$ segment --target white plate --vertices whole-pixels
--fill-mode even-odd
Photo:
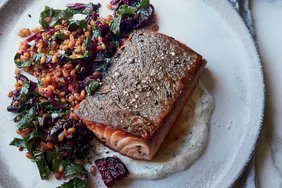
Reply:
[[[186,171],[172,175],[167,178],[155,181],[144,181],[122,182],[121,186],[127,185],[133,187],[229,187],[240,174],[248,161],[253,150],[260,130],[263,115],[264,103],[264,89],[262,69],[256,49],[250,35],[240,17],[229,5],[226,0],[164,0],[160,1],[152,0],[152,4],[155,6],[161,32],[168,34],[185,43],[204,56],[208,60],[208,65],[202,76],[202,80],[215,99],[216,106],[210,124],[210,136],[208,145],[202,157],[191,165]],[[40,12],[46,4],[55,7],[61,7],[68,2],[75,2],[71,0],[38,0],[34,1],[28,0],[10,0],[2,8],[0,12],[1,21],[0,34],[0,55],[1,59],[0,82],[1,109],[0,130],[0,181],[3,187],[51,187],[61,184],[57,181],[41,181],[35,165],[25,158],[23,152],[18,152],[16,148],[8,146],[10,140],[15,136],[16,127],[12,121],[13,115],[7,112],[5,108],[10,102],[7,96],[8,91],[13,88],[14,81],[13,74],[14,70],[13,57],[18,47],[20,39],[16,33],[21,27],[32,27],[37,25]],[[30,19],[27,14],[33,15]]]

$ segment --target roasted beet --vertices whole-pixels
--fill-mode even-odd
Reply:
[[[16,113],[24,111],[30,109],[38,100],[38,95],[34,93],[37,88],[37,86],[35,82],[29,80],[26,76],[22,75],[19,75],[15,77],[17,81],[21,81],[25,84],[24,85],[22,88],[22,90],[14,90],[13,92],[13,96],[12,100],[11,105],[7,107],[7,111]]]
[[[125,36],[132,31],[136,29],[139,29],[147,26],[153,23],[154,21],[154,8],[152,4],[149,4],[149,6],[145,8],[140,8],[140,4],[141,4],[140,0],[114,0],[110,2],[110,3],[115,12],[114,14],[115,16],[119,16],[120,15],[120,11],[119,7],[122,5],[134,7],[136,8],[136,10],[133,15],[129,16],[127,14],[123,14],[121,15],[121,19],[119,23],[119,27],[121,34],[125,35]]]
[[[84,158],[89,152],[90,147],[91,149],[91,143],[90,143],[94,136],[92,132],[88,130],[85,126],[80,123],[79,121],[70,119],[59,119],[49,133],[48,137],[48,141],[54,144],[58,144],[60,149],[59,149],[64,158],[71,159],[76,158],[80,158],[78,159]],[[60,139],[60,135],[64,134],[67,131],[71,129],[69,128],[75,128],[75,130],[73,134],[65,135],[64,139]]]
[[[67,4],[66,7],[67,7],[74,10],[83,10],[88,6],[86,4],[80,3],[75,3],[73,4]]]
[[[99,14],[95,12],[91,13],[93,14],[87,15],[85,19],[87,24],[89,24],[92,19],[96,21],[99,17]]]
[[[49,101],[50,101],[53,106],[61,110],[62,110],[65,108],[56,100],[55,99],[52,95],[47,97]]]
[[[139,29],[147,26],[153,23],[154,21],[154,8],[151,4],[148,9],[144,10],[138,10],[136,14],[132,17],[128,18],[129,17],[122,17],[120,28],[122,32],[129,32],[135,29]]]
[[[106,186],[110,187],[114,185],[115,181],[120,180],[128,176],[129,175],[129,171],[128,170],[124,164],[119,158],[115,157],[106,157],[108,158],[103,158],[95,160],[95,163],[98,169],[101,174],[103,180]]]
[[[32,35],[28,38],[27,37],[26,42],[30,43],[31,42],[34,40],[38,39],[38,40],[42,38],[41,34],[44,32],[41,31],[39,32],[38,32]]]
[[[98,3],[99,4],[88,3],[90,4],[79,3],[76,3],[72,4],[68,4],[65,6],[73,10],[81,10],[90,9],[87,11],[93,10],[91,11],[96,11],[102,6]]]

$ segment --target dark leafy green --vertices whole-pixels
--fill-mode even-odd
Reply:
[[[41,153],[40,153],[37,160],[36,161],[37,166],[42,180],[44,180],[48,179],[50,172],[51,172],[48,166],[45,154],[47,153],[43,152]]]
[[[62,10],[56,9],[51,8],[47,6],[45,6],[45,8],[43,12],[41,12],[40,17],[39,23],[40,23],[43,29],[48,29],[46,28],[52,27],[56,25],[61,23],[62,20],[68,20],[73,17],[74,13],[69,9]],[[51,23],[47,23],[45,19],[48,17],[50,17],[52,18],[52,22]]]
[[[60,110],[58,108],[52,105],[50,101],[46,100],[47,101],[43,101],[39,103],[39,107],[43,109],[44,110],[49,111],[53,111]]]
[[[101,36],[101,32],[99,27],[96,25],[95,24],[92,28],[92,34],[93,32],[92,37],[93,38],[99,38],[97,37]]]
[[[114,18],[110,23],[110,29],[114,34],[118,36],[119,35],[121,34],[120,27],[122,17],[120,16],[118,16]]]
[[[16,54],[14,58],[17,67],[21,68],[33,66],[31,70],[40,72],[42,69],[55,68],[51,62],[52,57],[50,51],[55,40],[57,45],[61,45],[68,37],[62,32],[55,30],[54,26],[61,24],[68,26],[68,30],[77,33],[73,37],[78,37],[83,34],[88,25],[92,27],[92,34],[91,38],[85,38],[82,44],[86,47],[83,55],[74,56],[74,49],[59,51],[58,60],[59,67],[67,63],[71,63],[76,68],[77,78],[67,78],[63,81],[70,82],[65,85],[59,85],[59,89],[64,91],[67,97],[74,93],[76,89],[80,91],[84,88],[90,96],[99,88],[99,81],[102,80],[102,74],[98,77],[94,77],[93,71],[98,71],[102,72],[106,71],[112,57],[130,32],[135,29],[144,27],[152,23],[153,17],[154,9],[148,0],[119,0],[118,5],[115,9],[114,17],[110,24],[99,17],[98,11],[100,4],[87,3],[89,4],[80,3],[70,4],[66,10],[53,9],[47,6],[41,13],[39,21],[43,29],[39,32],[32,35],[25,41],[29,43],[28,50],[36,50],[29,47],[35,46],[39,40],[44,38],[44,52],[47,59],[45,64],[41,66],[40,62],[43,54],[37,52],[29,61],[21,61],[20,58],[25,51]],[[39,96],[38,90],[38,86],[42,85],[40,79],[37,84],[29,81],[27,77],[16,78],[24,82],[22,89],[13,91],[13,100],[7,111],[19,113],[19,115],[14,119],[17,124],[20,131],[28,127],[29,134],[23,138],[16,138],[9,144],[14,146],[26,148],[28,152],[32,155],[32,161],[36,162],[42,179],[48,179],[50,173],[59,171],[60,167],[64,167],[64,176],[82,175],[86,176],[86,171],[83,165],[79,165],[73,162],[77,159],[85,159],[92,147],[91,142],[93,138],[93,133],[86,128],[80,121],[70,119],[66,116],[71,112],[70,105],[66,103],[62,103],[59,96],[55,93]],[[69,182],[60,185],[61,188],[87,188],[87,179],[72,178]],[[71,128],[76,130],[63,139],[58,136]],[[73,17],[76,13],[86,15],[84,20],[74,20]],[[100,36],[107,49],[101,49],[97,48],[100,41]],[[45,34],[48,36],[45,42]],[[51,143],[54,147],[49,148]],[[76,81],[79,83],[76,88]]]
[[[84,167],[84,166],[73,163],[67,163],[67,165],[65,167],[65,175],[68,176],[74,175],[78,173],[84,174],[88,173],[87,172]]]
[[[119,1],[117,8],[115,11],[114,18],[111,23],[111,30],[116,36],[120,36],[121,34],[126,37],[129,33],[135,29],[139,29],[147,26],[151,24],[154,20],[154,7],[150,4],[149,0],[142,0],[141,2],[139,1]]]
[[[62,155],[60,153],[53,151],[49,151],[51,152],[46,152],[46,160],[48,163],[50,168],[53,172],[57,172],[61,166],[65,167],[66,163],[62,158]]]
[[[25,83],[24,84],[22,87],[18,97],[19,97],[20,100],[25,101],[27,100],[25,99],[27,99],[30,86],[29,84]]]
[[[93,138],[93,133],[90,131],[80,122],[79,121],[66,118],[59,118],[52,127],[50,131],[49,132],[47,139],[50,143],[59,145],[59,151],[65,159],[69,159],[69,161],[71,161],[76,158],[77,159],[85,159],[89,153],[89,152],[92,147],[91,143],[90,143]],[[70,129],[71,128],[75,128],[75,132],[73,133],[71,138],[67,138],[62,141],[58,140],[59,135],[66,130]]]
[[[26,146],[25,140],[20,138],[14,138],[14,140],[9,144],[17,147],[21,147],[25,148]]]
[[[66,35],[64,33],[60,33],[56,35],[56,38],[63,40],[67,39],[66,38]]]
[[[88,185],[87,179],[81,180],[83,179],[76,178],[74,178],[69,181],[65,183],[58,187],[56,188],[87,188],[87,183]]]
[[[94,93],[98,88],[99,87],[99,83],[98,82],[94,80],[95,81],[91,81],[86,87],[87,94],[90,95]]]
[[[74,3],[76,4],[71,4],[67,5],[68,9],[74,14],[80,14],[89,15],[95,12],[99,9],[101,5],[99,3],[97,4],[90,3],[86,4],[80,3]]]
[[[24,139],[27,144],[32,143],[30,142],[34,142],[40,140],[41,140],[42,134],[37,130],[32,132]]]
[[[64,113],[69,114],[69,108],[66,103],[62,103],[61,101],[55,101],[59,104],[62,109],[58,108],[58,107],[53,105],[51,102],[46,100],[47,101],[39,102],[38,106],[39,104],[40,109],[44,110],[46,112],[51,115],[53,112],[56,113],[62,114]]]
[[[84,43],[86,47],[86,49],[84,53],[84,58],[88,58],[93,56],[96,46],[95,42],[91,39],[90,38],[86,38],[84,42]]]
[[[17,115],[14,119],[15,124],[16,123],[20,121],[24,116],[24,114],[21,114]]]
[[[28,128],[33,127],[33,124],[31,123],[35,117],[36,115],[36,113],[35,108],[31,108],[19,122],[18,124],[18,128],[19,130],[23,130],[24,128]]]
[[[96,47],[96,43],[90,38],[86,38],[83,43],[84,43],[86,48],[84,52],[83,56],[73,57],[69,55],[66,53],[63,55],[66,61],[71,62],[77,62],[79,60],[85,61],[90,59],[94,55]]]
[[[74,20],[76,21],[71,21],[69,25],[68,26],[68,30],[73,31],[77,30],[78,28],[83,29],[87,27],[87,24],[85,20]]]
[[[41,12],[39,22],[44,29],[46,29],[50,27],[52,27],[58,24],[61,24],[62,20],[64,20],[68,21],[76,14],[81,14],[88,15],[92,14],[97,11],[100,7],[100,4],[96,4],[90,3],[86,4],[78,3],[77,4],[69,5],[67,9],[63,10],[55,9],[49,8],[51,7],[46,6],[44,11]],[[71,29],[75,26],[80,28],[84,28],[86,26],[85,21],[86,20],[83,20],[79,21],[73,21],[78,23],[71,23],[70,27]],[[45,19],[48,17],[50,17],[52,18],[52,22],[51,23],[47,23]]]
[[[22,54],[17,53],[14,58],[14,61],[17,67],[19,68],[30,67],[32,63],[32,60],[30,60],[24,61],[19,59],[21,55]]]
[[[26,147],[29,153],[34,157],[38,152],[37,148],[37,144],[35,142],[31,142],[27,144],[26,143]]]
[[[24,138],[26,145],[26,147],[30,154],[34,157],[39,153],[39,150],[37,148],[38,144],[41,139],[42,136],[40,132],[38,131],[33,131],[35,132],[31,132],[28,136]]]
[[[42,135],[37,131],[33,131],[35,132],[32,132],[26,137],[22,139],[20,138],[14,138],[14,140],[9,144],[17,147],[20,147],[27,148],[27,149],[32,155],[33,157],[36,152],[35,150],[36,148],[35,149],[36,143],[36,141],[41,140]]]
[[[130,16],[130,17],[134,15],[135,14],[137,9],[135,7],[126,5],[121,5],[116,12],[116,14],[120,15],[121,16]]]
[[[141,0],[139,7],[141,9],[148,9],[150,4],[150,1],[148,0]]]

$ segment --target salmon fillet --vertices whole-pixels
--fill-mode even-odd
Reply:
[[[166,35],[156,32],[145,30],[141,30],[133,33],[117,53],[111,60],[111,65],[104,77],[103,84],[95,95],[89,96],[77,106],[74,110],[76,114],[95,135],[106,145],[122,154],[136,159],[151,160],[155,155],[180,112],[189,98],[197,82],[206,62],[201,56],[185,45]]]

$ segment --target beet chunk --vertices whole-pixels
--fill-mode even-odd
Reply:
[[[95,163],[98,169],[102,176],[102,178],[106,186],[110,187],[114,185],[115,181],[120,180],[128,176],[129,175],[129,171],[128,170],[124,164],[119,158],[115,157],[105,157],[107,158],[103,158],[95,160]]]
[[[57,144],[59,145],[59,150],[63,157],[70,160],[74,158],[82,159],[86,157],[92,147],[91,142],[94,136],[94,134],[89,130],[79,121],[70,119],[65,119],[63,118],[56,121],[55,124],[50,131],[48,136],[47,139],[50,143]],[[71,128],[75,128],[76,131],[72,134],[72,137],[68,138],[66,137],[63,141],[59,141],[59,135],[66,130],[70,129]]]

